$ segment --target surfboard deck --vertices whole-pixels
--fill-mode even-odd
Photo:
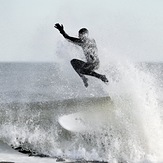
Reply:
[[[64,115],[58,118],[58,121],[61,126],[65,129],[72,132],[80,132],[95,131],[99,131],[103,128],[104,128],[108,125],[109,125],[112,119],[112,111],[114,108],[114,106],[109,97],[106,101],[106,99],[101,101],[101,98],[97,98],[95,102],[96,103],[87,103],[87,110],[81,111],[79,112],[66,115]]]

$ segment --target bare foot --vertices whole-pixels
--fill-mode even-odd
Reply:
[[[101,78],[102,81],[106,83],[108,83],[109,82],[105,75],[102,75]]]

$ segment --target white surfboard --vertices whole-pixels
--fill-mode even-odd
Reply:
[[[101,98],[97,98],[95,104],[93,103],[89,103],[87,106],[87,110],[81,111],[82,112],[73,113],[68,115],[64,115],[60,117],[59,117],[58,121],[61,126],[65,129],[72,132],[80,132],[95,131],[99,131],[104,128],[111,124],[113,116],[114,105],[113,104],[110,99],[103,101],[101,101]]]

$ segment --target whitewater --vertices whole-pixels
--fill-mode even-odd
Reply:
[[[62,158],[66,160],[81,161],[81,160],[92,161],[121,162],[162,162],[163,141],[162,118],[162,89],[161,84],[163,79],[161,72],[163,65],[158,63],[133,63],[129,61],[124,62],[106,63],[102,66],[101,72],[105,73],[109,79],[109,86],[97,79],[89,77],[89,89],[85,88],[80,80],[71,67],[67,69],[65,65],[60,59],[58,63],[0,63],[1,82],[0,91],[1,96],[0,115],[0,138],[1,142],[0,151],[0,161],[21,162],[54,162],[58,158]],[[112,125],[105,127],[99,132],[94,132],[90,131],[83,133],[72,133],[62,128],[58,123],[58,119],[60,116],[85,110],[89,110],[89,100],[109,95],[115,107],[110,111],[113,119]],[[28,150],[39,155],[40,154],[47,156],[42,158],[20,153],[11,147],[17,148],[20,147],[25,150]],[[98,100],[94,100],[94,109],[98,106]]]

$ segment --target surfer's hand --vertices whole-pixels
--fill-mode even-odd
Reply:
[[[54,27],[59,30],[62,35],[64,32],[64,28],[62,24],[61,25],[58,23],[56,23]]]

